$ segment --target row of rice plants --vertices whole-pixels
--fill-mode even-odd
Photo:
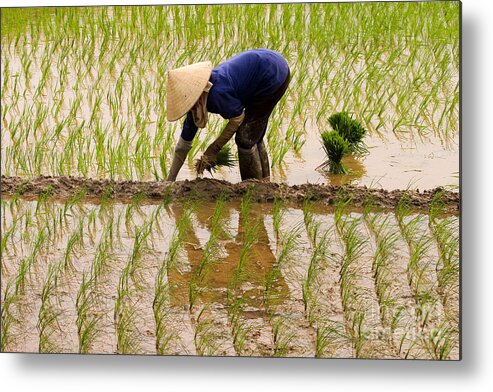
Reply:
[[[7,8],[2,14],[2,48],[2,107],[4,157],[1,172],[11,175],[35,176],[40,174],[93,176],[126,179],[165,179],[180,124],[166,124],[163,104],[166,93],[165,78],[167,69],[208,58],[216,64],[253,45],[275,49],[287,56],[292,69],[291,86],[271,119],[268,143],[273,167],[281,168],[286,159],[299,159],[306,138],[307,124],[318,124],[321,130],[327,128],[329,113],[350,109],[369,131],[387,137],[386,130],[392,130],[396,137],[404,140],[434,137],[446,144],[454,141],[458,131],[458,45],[457,4],[334,4],[242,5],[169,7],[112,7],[37,9],[35,18],[23,18],[25,10]],[[195,139],[190,162],[221,129],[223,121],[213,117],[206,132]],[[225,38],[234,35],[235,45]],[[199,26],[187,21],[203,20]],[[347,20],[353,21],[348,31]],[[232,21],[242,20],[240,26]]]
[[[388,343],[394,355],[403,358],[416,356],[417,322],[414,306],[410,306],[406,298],[408,294],[404,289],[407,284],[407,280],[402,280],[406,273],[398,268],[400,255],[399,254],[400,236],[399,228],[395,226],[391,215],[374,212],[370,200],[364,208],[364,220],[374,240],[375,248],[372,264],[373,279],[375,284],[375,290],[378,300],[381,324],[384,328],[384,338]],[[399,285],[395,286],[397,281]]]
[[[459,220],[456,216],[440,217],[443,212],[444,204],[441,198],[443,193],[437,192],[430,207],[428,224],[437,244],[439,255],[439,261],[436,266],[436,272],[440,295],[445,315],[452,325],[459,325],[459,274],[460,270],[459,257]]]
[[[412,215],[405,195],[400,201],[395,211],[396,217],[402,234],[408,245],[410,256],[409,262],[407,267],[408,281],[414,295],[418,320],[422,332],[421,345],[433,359],[446,359],[458,344],[458,336],[457,327],[451,326],[444,317],[444,312],[438,292],[438,283],[435,274],[438,256],[432,253],[433,245],[433,238],[423,227],[429,228],[426,222],[427,218],[423,215]]]

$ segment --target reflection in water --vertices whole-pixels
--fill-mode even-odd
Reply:
[[[232,284],[232,280],[238,267],[242,246],[245,241],[246,229],[246,221],[240,209],[238,215],[236,207],[231,203],[227,203],[222,215],[221,222],[225,235],[220,238],[217,245],[222,248],[220,259],[216,260],[201,282],[199,301],[204,304],[211,303],[226,303],[228,290]],[[240,276],[240,280],[236,283],[235,296],[240,296],[247,306],[257,309],[264,309],[264,288],[266,276],[274,265],[276,258],[272,250],[264,219],[265,211],[256,208],[249,211],[249,220],[247,224],[255,226],[255,240],[248,254],[243,273]],[[188,228],[186,237],[182,244],[187,267],[175,268],[171,268],[168,275],[171,305],[184,307],[189,305],[189,286],[193,275],[197,273],[198,267],[204,254],[204,245],[208,240],[212,227],[212,213],[214,209],[214,203],[201,203],[200,208],[194,208],[194,217],[196,221],[193,227]],[[288,288],[282,276],[274,283],[276,292],[283,298],[288,292]],[[176,205],[172,212],[177,226],[185,213],[185,207]],[[238,226],[237,231],[232,228],[232,220],[237,217]]]
[[[348,172],[347,174],[332,174],[327,171],[323,172],[324,176],[328,179],[331,185],[339,186],[343,185],[348,184],[363,177],[366,173],[365,165],[361,162],[365,157],[357,157],[353,155],[348,155],[343,157],[342,162],[344,166]]]

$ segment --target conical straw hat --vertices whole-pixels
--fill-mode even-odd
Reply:
[[[197,101],[206,86],[212,71],[212,63],[208,61],[193,64],[168,71],[167,78],[167,121],[176,121],[189,111]]]

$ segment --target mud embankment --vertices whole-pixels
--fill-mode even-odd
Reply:
[[[156,200],[168,197],[172,200],[180,200],[192,198],[208,200],[213,200],[223,194],[230,199],[242,198],[251,188],[253,200],[260,202],[271,202],[277,197],[288,202],[300,203],[307,199],[328,204],[333,204],[338,200],[351,198],[351,206],[360,207],[369,199],[375,207],[388,208],[394,208],[402,196],[406,194],[410,205],[418,209],[424,209],[428,208],[436,192],[442,191],[443,195],[441,199],[447,212],[454,213],[459,212],[460,205],[459,194],[439,188],[421,191],[417,190],[395,190],[373,189],[365,187],[347,186],[335,186],[323,184],[308,184],[292,185],[262,182],[255,180],[250,180],[238,183],[231,183],[224,181],[212,179],[200,179],[175,182],[157,181],[140,182],[136,181],[116,181],[104,179],[93,179],[63,176],[59,177],[43,176],[28,180],[20,177],[8,177],[1,175],[1,194],[7,196],[17,193],[25,197],[35,197],[41,194],[45,194],[56,198],[69,198],[75,195],[80,195],[86,198],[95,198],[110,197],[115,200],[124,201],[129,200],[140,194],[145,199],[152,199]]]

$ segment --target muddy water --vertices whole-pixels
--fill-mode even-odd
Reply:
[[[334,175],[316,170],[326,159],[319,137],[319,130],[315,128],[306,133],[306,143],[302,148],[300,156],[296,156],[290,152],[286,156],[285,164],[280,168],[274,168],[272,172],[272,180],[276,182],[286,182],[291,185],[308,183],[339,185],[350,184],[387,189],[429,189],[439,186],[456,188],[459,184],[459,155],[458,138],[448,145],[442,145],[439,140],[432,138],[426,141],[399,141],[390,131],[383,139],[375,135],[367,137],[365,141],[369,148],[369,153],[361,156],[350,155],[343,158],[343,163],[350,173],[346,175]],[[204,177],[222,179],[232,182],[241,181],[238,167],[221,169],[213,174],[206,173]],[[193,165],[185,165],[177,179],[192,179],[196,177]]]
[[[157,137],[155,125],[163,114],[160,94],[153,88],[152,83],[145,83],[145,89],[149,90],[142,101],[132,105],[131,91],[136,80],[131,76],[123,77],[123,95],[114,120],[107,94],[116,96],[115,81],[110,78],[100,78],[99,71],[67,68],[66,81],[75,81],[81,92],[76,92],[75,86],[67,86],[59,93],[60,64],[78,60],[70,47],[68,56],[58,49],[49,55],[60,63],[50,68],[48,80],[44,92],[44,102],[37,107],[34,92],[41,80],[41,68],[42,58],[53,43],[41,40],[35,52],[28,42],[24,48],[33,62],[29,75],[24,74],[20,53],[12,52],[7,66],[10,77],[6,84],[4,100],[6,111],[3,119],[2,146],[5,158],[2,162],[2,174],[26,176],[36,174],[55,175],[60,174],[82,176],[77,160],[82,160],[75,150],[86,148],[85,154],[92,156],[96,150],[95,126],[87,127],[93,115],[99,120],[105,140],[103,144],[111,146],[112,151],[106,151],[107,155],[115,156],[123,129],[133,140],[144,134],[149,141]],[[275,165],[272,170],[272,179],[277,182],[285,182],[289,184],[324,183],[335,185],[350,183],[357,185],[375,186],[387,189],[430,189],[439,186],[459,186],[459,137],[456,131],[446,144],[433,136],[425,140],[412,140],[413,129],[399,129],[403,140],[399,140],[391,131],[391,121],[386,121],[380,131],[382,138],[372,131],[365,141],[369,148],[369,154],[359,157],[350,156],[345,158],[344,163],[351,173],[347,175],[328,175],[315,169],[326,160],[319,139],[320,132],[328,129],[328,123],[318,126],[315,121],[316,105],[305,112],[307,116],[291,124],[288,119],[291,108],[299,98],[295,92],[291,92],[283,119],[276,118],[279,128],[276,132],[282,137],[290,126],[299,127],[301,139],[305,142],[299,154],[289,151],[281,165]],[[147,168],[141,173],[130,160],[135,153],[133,143],[128,146],[126,164],[131,169],[125,176],[120,173],[115,177],[120,179],[129,178],[148,181],[156,179],[151,170],[160,166],[156,158],[165,152],[166,166],[170,166],[173,147],[181,130],[181,123],[164,123],[166,137],[170,137],[172,141],[167,151],[163,151],[165,142],[161,141],[148,152],[154,157],[146,162]],[[17,154],[27,155],[32,163],[41,160],[40,168],[27,173],[19,165],[11,149],[17,141],[19,130],[13,130],[26,114],[39,112],[49,113],[36,132],[28,133]],[[73,147],[64,165],[48,161],[54,158],[47,153],[56,150],[61,157],[70,152],[65,150],[65,143],[73,130],[60,120],[70,113],[70,105],[78,96],[82,101],[71,122],[71,128],[82,127],[84,144]],[[153,70],[157,66],[138,61],[132,74],[145,74],[148,81],[156,80],[163,83]],[[108,170],[91,158],[87,176],[93,178],[108,178]],[[214,178],[235,182],[240,180],[238,167],[231,169],[222,169],[214,174]],[[224,124],[224,120],[212,114],[207,131],[217,135]],[[178,176],[179,180],[196,178],[193,168],[193,159],[190,159]],[[61,125],[60,132],[45,152],[40,136],[48,136],[45,140],[51,140],[51,129],[56,129],[57,125]],[[167,53],[158,68],[168,69],[174,62],[173,57],[179,53]],[[114,74],[123,74],[128,58],[124,57],[116,60]],[[134,125],[143,112],[148,115],[141,129],[137,133]],[[102,100],[101,109],[95,112],[92,106],[98,94]],[[384,112],[390,119],[397,116],[394,107],[387,107]],[[15,88],[22,92],[22,97],[13,105]],[[35,115],[25,124],[20,124],[25,128],[34,127]],[[62,101],[60,114],[56,116],[51,114],[58,103]],[[95,45],[95,57],[99,56],[100,40]],[[203,140],[206,132],[198,136]],[[196,159],[202,151],[197,151]]]
[[[216,203],[184,204],[78,204],[16,200],[2,202],[2,233],[7,233],[2,258],[2,299],[8,307],[1,322],[10,326],[4,333],[4,351],[25,351],[192,355],[222,355],[324,357],[435,358],[436,353],[430,352],[430,335],[438,328],[448,331],[446,335],[451,348],[445,358],[458,359],[458,320],[454,315],[458,309],[458,287],[444,286],[437,274],[444,262],[437,253],[438,246],[425,215],[420,215],[418,228],[405,238],[393,214],[374,212],[379,219],[387,217],[386,230],[395,231],[399,239],[391,250],[387,262],[390,275],[377,280],[373,263],[377,240],[360,213],[353,212],[336,219],[332,207],[320,205],[313,207],[316,231],[307,223],[306,212],[298,207],[282,206],[280,213],[274,212],[270,204],[251,204],[245,209],[240,202],[226,202],[220,214],[221,232],[215,238],[211,215]],[[355,234],[363,240],[362,250],[347,269],[342,268],[347,252],[343,231],[337,230],[337,219],[357,222]],[[417,264],[425,279],[418,288],[409,278],[410,250],[420,238],[429,238],[428,245]],[[163,264],[171,252],[174,234],[187,213],[191,223],[179,245],[173,265]],[[390,304],[407,309],[392,327],[384,311]],[[310,268],[316,246],[324,234],[327,239],[326,248],[314,268]],[[162,306],[157,308],[158,272],[165,271],[161,282],[166,289]],[[391,302],[383,304],[380,290],[386,279],[391,279]],[[417,306],[424,295],[432,305],[424,322]],[[451,215],[440,219],[449,219],[451,231],[458,230],[458,218]],[[83,281],[90,282],[85,291],[87,307],[82,306]],[[355,322],[364,314],[359,330],[355,330]],[[306,292],[309,270],[314,276]],[[50,279],[49,271],[55,267],[56,279]],[[348,293],[352,296],[349,302],[342,298]],[[406,217],[406,224],[417,215]],[[351,279],[341,277],[349,272]]]

